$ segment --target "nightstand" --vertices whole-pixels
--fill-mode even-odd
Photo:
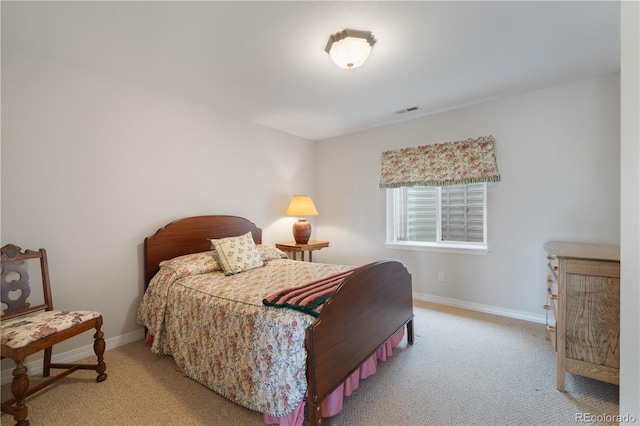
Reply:
[[[286,242],[276,243],[277,248],[283,251],[292,253],[292,259],[297,261],[297,253],[301,253],[301,260],[304,261],[305,259],[305,252],[309,252],[309,262],[312,262],[312,252],[329,246],[329,241],[324,241],[311,240],[304,244],[299,244],[294,241],[290,241]]]

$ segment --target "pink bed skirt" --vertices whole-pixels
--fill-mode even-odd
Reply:
[[[358,388],[360,381],[376,373],[377,369],[377,360],[384,361],[393,355],[393,347],[397,346],[402,340],[404,336],[404,327],[402,327],[391,339],[384,344],[367,360],[340,386],[330,395],[321,404],[322,417],[329,417],[334,416],[342,410],[344,397],[348,396]],[[282,417],[276,417],[264,414],[264,424],[275,424],[282,426],[299,426],[303,424],[306,400],[303,400],[289,415]]]

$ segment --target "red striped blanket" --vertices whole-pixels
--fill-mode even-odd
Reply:
[[[323,305],[331,295],[335,289],[342,281],[356,270],[356,268],[350,270],[300,286],[282,290],[264,299],[263,304],[269,306],[280,308],[288,308],[300,311],[316,317],[318,317]]]

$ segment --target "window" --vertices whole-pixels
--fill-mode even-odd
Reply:
[[[463,253],[488,254],[487,232],[486,182],[497,182],[501,180],[496,161],[493,136],[484,136],[479,138],[432,144],[384,151],[381,156],[380,188],[387,188],[387,230],[386,247],[419,250],[430,250]]]
[[[487,233],[486,194],[486,183],[474,183],[472,184],[435,187],[424,186],[392,188],[387,190],[387,247],[420,250],[431,250],[462,253],[487,254],[488,250],[486,238]]]

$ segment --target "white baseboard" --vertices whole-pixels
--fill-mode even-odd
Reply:
[[[95,355],[93,348],[93,342],[89,345],[85,346],[52,356],[52,362],[57,363],[72,363],[78,360],[86,358]],[[140,329],[129,333],[111,338],[105,340],[107,350],[115,348],[135,341],[144,339],[144,329]],[[37,375],[42,374],[43,365],[42,352],[35,355],[41,358],[25,364],[28,370],[28,375]],[[0,383],[3,385],[11,382],[13,378],[12,373],[13,367],[1,371],[1,379]]]
[[[537,315],[527,312],[517,311],[489,305],[485,305],[457,299],[448,298],[421,293],[414,292],[413,295],[414,299],[455,307],[502,316],[543,324],[547,321],[544,314]]]

